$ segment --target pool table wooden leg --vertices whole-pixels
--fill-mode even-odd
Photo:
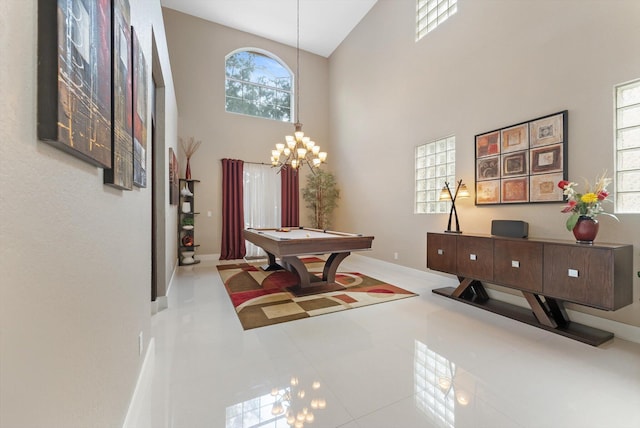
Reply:
[[[284,268],[276,262],[276,258],[274,254],[267,252],[266,251],[268,258],[268,264],[266,265],[261,266],[261,268],[265,271],[274,271],[281,270]]]
[[[350,255],[350,252],[343,252],[341,253],[332,253],[327,260],[324,266],[322,280],[331,283],[335,283],[335,276],[339,265],[346,257]]]
[[[281,258],[281,263],[285,266],[287,270],[294,272],[297,276],[299,280],[299,284],[295,286],[286,288],[296,296],[304,296],[326,292],[343,290],[346,288],[334,282],[335,280],[335,271],[339,263],[346,255],[342,257],[338,256],[336,257],[330,257],[325,266],[323,273],[323,280],[310,273],[304,263],[297,256],[286,256]],[[325,280],[325,278],[331,278],[331,281]]]

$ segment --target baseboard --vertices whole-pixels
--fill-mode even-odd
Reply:
[[[202,261],[212,261],[219,260],[220,256],[220,254],[198,254],[197,253],[196,258]]]
[[[123,428],[141,428],[147,426],[150,416],[150,390],[152,385],[155,359],[155,339],[151,338],[149,342],[142,366],[135,387],[125,419],[123,424]],[[149,413],[145,415],[145,412]]]

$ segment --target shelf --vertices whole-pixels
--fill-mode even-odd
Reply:
[[[195,219],[194,217],[200,213],[195,210],[196,196],[195,198],[196,188],[195,183],[199,183],[199,180],[179,178],[179,185],[181,192],[185,188],[189,190],[190,194],[184,194],[180,193],[179,197],[180,201],[177,230],[178,244],[178,262],[179,266],[188,266],[200,263],[200,260],[196,259],[195,256],[200,245],[195,243],[196,235]],[[182,212],[182,207],[188,208],[193,211],[187,212]],[[183,242],[192,242],[194,245],[184,245]],[[182,221],[189,221],[191,224],[184,225]],[[193,260],[193,263],[185,263],[184,260]],[[191,256],[182,256],[188,252]],[[190,229],[184,229],[185,226]]]

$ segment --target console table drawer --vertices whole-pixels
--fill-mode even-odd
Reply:
[[[489,281],[493,280],[493,272],[494,266],[493,261],[494,241],[490,238],[466,236],[458,236],[457,243],[457,275],[464,277],[468,277],[480,280],[485,280]]]
[[[537,293],[542,293],[543,285],[543,245],[537,242],[500,240],[494,240],[494,279],[497,284],[506,285],[515,288],[530,291]]]
[[[631,303],[631,294],[627,298],[620,293],[625,289],[631,290],[631,287],[620,287],[616,297],[615,280],[616,264],[625,263],[624,258],[631,258],[631,255],[621,251],[618,258],[614,249],[545,244],[544,249],[544,277],[543,294],[564,300],[608,310],[614,310],[627,304]],[[616,278],[620,284],[631,280],[630,276]]]
[[[448,235],[429,233],[427,235],[427,267],[430,269],[455,274],[457,270],[456,263],[456,235]]]

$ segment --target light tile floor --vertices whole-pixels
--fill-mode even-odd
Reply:
[[[285,416],[272,416],[273,391],[286,398],[282,402],[306,418],[301,426],[320,428],[512,427],[605,428],[640,428],[640,344],[615,339],[597,349],[430,293],[432,288],[454,284],[453,278],[404,268],[353,254],[341,265],[341,270],[359,271],[420,294],[416,297],[247,331],[243,331],[217,273],[214,261],[178,270],[169,297],[169,308],[153,316],[152,330],[156,351],[151,391],[147,399],[150,411],[135,426],[158,428],[194,428],[289,427]]]

